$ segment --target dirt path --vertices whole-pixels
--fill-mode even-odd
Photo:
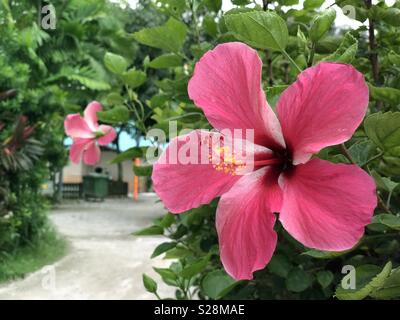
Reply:
[[[154,248],[166,239],[157,236],[145,237],[134,237],[129,235],[134,231],[149,225],[152,220],[163,213],[162,206],[154,195],[143,195],[137,204],[130,199],[116,199],[108,200],[102,203],[70,202],[62,205],[51,213],[51,219],[61,234],[65,236],[70,244],[69,254],[53,265],[44,268],[28,276],[24,279],[0,286],[0,299],[154,299],[152,295],[146,292],[142,284],[142,273],[146,273],[159,280],[152,268],[153,266],[166,267],[169,262],[159,259],[149,259]],[[171,296],[172,290],[158,281],[161,296]]]

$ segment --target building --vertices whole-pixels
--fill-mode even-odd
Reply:
[[[64,167],[62,176],[63,178],[63,184],[67,184],[71,185],[76,184],[81,184],[83,181],[83,176],[87,175],[94,172],[96,168],[101,168],[103,173],[109,176],[110,180],[114,181],[118,181],[118,164],[110,164],[117,154],[116,151],[108,147],[101,147],[101,158],[98,164],[91,166],[84,164],[82,160],[79,164],[75,164],[70,161],[68,162],[67,166]],[[134,182],[133,161],[128,160],[121,163],[122,167],[122,181],[128,184],[128,193],[132,196],[134,189]],[[147,191],[147,179],[144,177],[139,177],[139,192],[143,192]]]

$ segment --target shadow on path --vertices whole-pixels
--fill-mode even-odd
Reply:
[[[160,279],[152,269],[153,266],[165,267],[170,263],[161,259],[150,259],[151,254],[156,246],[166,239],[160,236],[135,237],[129,234],[149,225],[153,219],[164,213],[162,205],[154,194],[143,194],[138,202],[134,203],[132,199],[109,199],[102,203],[74,202],[67,202],[61,205],[51,213],[50,217],[60,233],[67,238],[70,245],[68,254],[63,258],[51,266],[47,266],[23,279],[0,286],[0,299],[154,299],[154,296],[146,292],[142,283],[142,273],[146,273],[158,280],[161,297],[173,296],[172,290],[161,283]]]

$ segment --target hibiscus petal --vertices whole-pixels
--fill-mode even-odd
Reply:
[[[81,114],[71,114],[66,117],[66,118],[64,122],[65,133],[69,136],[73,138],[93,138],[94,134],[86,122],[80,115]]]
[[[285,229],[296,239],[307,247],[331,251],[340,251],[352,248],[363,235],[365,226],[370,223],[377,200],[374,180],[364,171],[355,165],[335,164],[315,158],[303,165],[296,166],[292,170],[281,175],[280,181],[284,194],[283,204],[279,218]]]
[[[362,74],[350,65],[323,62],[314,67],[309,68],[300,74],[296,82],[283,92],[277,104],[278,115],[287,146],[292,153],[294,164],[306,163],[313,155],[325,147],[342,143],[348,140],[360,124],[366,112],[368,105],[368,88]]]
[[[216,132],[210,132],[202,130],[196,130],[186,135],[175,138],[163,153],[158,161],[154,164],[152,177],[154,189],[161,199],[168,210],[174,213],[180,213],[207,203],[229,190],[236,181],[240,178],[239,174],[239,170],[235,171],[223,166],[216,167],[217,164],[210,161],[209,156],[214,154],[218,150],[217,146],[208,140],[221,141],[222,135]],[[264,148],[260,152],[257,147],[253,149],[259,152],[267,154],[269,150]],[[230,145],[237,145],[226,142]],[[246,143],[243,148],[247,147]]]
[[[75,138],[72,145],[71,145],[69,154],[70,160],[74,163],[79,163],[82,157],[82,155],[86,147],[93,141],[92,139],[82,138]]]
[[[86,108],[84,112],[84,118],[87,123],[89,127],[92,131],[97,131],[99,126],[98,124],[97,113],[98,112],[102,110],[102,107],[100,103],[96,101],[92,101],[94,102],[89,103]]]
[[[94,166],[100,159],[101,152],[99,146],[93,140],[87,147],[84,153],[84,162],[88,165]]]
[[[116,133],[113,127],[106,125],[100,125],[98,129],[104,133],[104,136],[98,138],[98,143],[101,145],[107,145],[113,141],[116,137]]]
[[[265,167],[242,177],[227,193],[222,196],[218,205],[216,220],[216,225],[219,237],[219,241],[221,260],[227,273],[237,280],[252,279],[252,273],[258,270],[263,269],[270,260],[276,247],[277,235],[273,229],[276,219],[273,212],[280,209],[282,197],[282,192],[277,183],[278,179],[279,173],[273,169]]]
[[[234,42],[219,45],[213,50],[206,53],[196,65],[194,74],[189,83],[188,89],[189,95],[196,105],[202,108],[208,120],[217,130],[228,129],[254,129],[254,143],[272,148],[285,146],[279,122],[276,116],[267,103],[261,85],[261,78],[262,62],[256,51],[242,43]]]

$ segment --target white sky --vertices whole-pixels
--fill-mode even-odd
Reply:
[[[339,26],[355,28],[360,27],[361,23],[346,16],[343,12],[341,8],[336,5],[332,7],[336,10],[337,16],[335,22],[336,25]],[[228,11],[234,7],[230,0],[223,0],[223,10]],[[321,8],[324,9],[328,7],[333,4],[336,0],[328,0],[323,4]],[[299,5],[293,6],[292,7],[300,10],[303,6],[304,0],[299,0]],[[134,8],[137,4],[138,0],[128,0],[130,6]],[[384,0],[388,6],[392,6],[397,0]],[[345,10],[346,14],[351,14],[351,11]],[[373,0],[372,3],[377,3],[379,0]],[[261,4],[263,2],[260,0],[255,0]],[[114,2],[119,0],[117,0],[110,0]]]

